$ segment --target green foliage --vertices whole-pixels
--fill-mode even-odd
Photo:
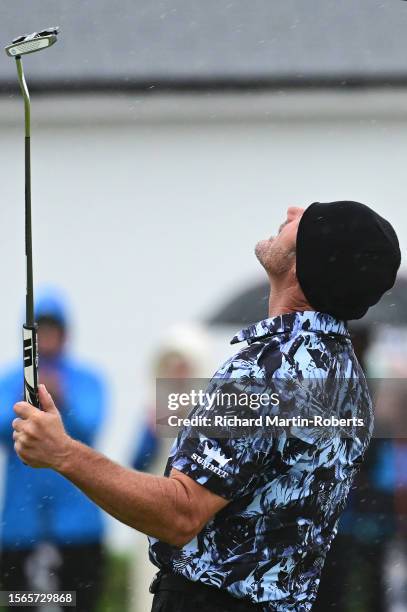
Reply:
[[[96,612],[129,612],[130,592],[129,593],[131,559],[129,555],[110,551],[105,554],[107,554],[106,565],[106,577],[105,586]]]

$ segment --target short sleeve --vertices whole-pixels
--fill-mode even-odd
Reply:
[[[310,446],[307,442],[291,436],[290,433],[273,426],[265,427],[264,420],[266,416],[278,415],[282,408],[280,404],[273,405],[273,400],[276,396],[275,383],[268,384],[253,377],[248,376],[235,380],[212,380],[207,391],[212,394],[223,394],[232,399],[227,405],[207,406],[195,407],[189,415],[192,424],[182,429],[172,450],[170,465],[221,497],[230,500],[253,494],[256,490],[288,470]],[[258,397],[260,392],[271,401],[253,410],[250,404],[250,398]],[[226,424],[217,427],[213,426],[215,416],[220,416],[227,420]],[[235,398],[242,397],[242,389],[248,398],[242,407]],[[203,423],[204,418],[211,420],[211,425],[206,427]]]
[[[172,466],[190,477],[216,494],[229,500],[248,494],[257,488],[262,477],[266,464],[266,454],[260,449],[256,449],[254,442],[247,439],[231,439],[209,438],[201,433],[198,437],[191,437],[183,432],[172,461]]]

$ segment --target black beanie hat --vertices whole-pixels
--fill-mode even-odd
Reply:
[[[298,281],[304,294],[310,305],[318,311],[327,313],[341,320],[359,319],[366,313],[369,307],[377,303],[383,294],[393,286],[401,260],[400,249],[396,233],[390,223],[367,206],[358,202],[346,201],[339,201],[330,203],[314,203],[306,209],[299,223],[296,250],[296,268]]]

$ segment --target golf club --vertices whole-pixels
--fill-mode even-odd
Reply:
[[[8,56],[15,58],[19,83],[24,102],[25,122],[25,242],[26,264],[26,310],[25,323],[23,327],[23,353],[24,375],[24,400],[39,408],[38,389],[38,367],[37,328],[34,316],[33,269],[32,258],[32,234],[31,211],[31,179],[30,156],[30,97],[23,70],[21,56],[44,49],[52,45],[57,41],[58,27],[52,27],[41,31],[15,38],[5,49]]]

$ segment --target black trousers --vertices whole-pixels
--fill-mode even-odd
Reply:
[[[94,612],[101,592],[104,575],[104,559],[103,548],[100,543],[58,547],[57,549],[60,559],[60,565],[55,569],[57,590],[66,591],[76,591],[77,601],[75,612]],[[3,550],[0,555],[0,579],[1,589],[9,591],[24,590],[33,590],[28,574],[27,569],[30,559],[34,555],[34,550],[23,550],[11,551]],[[36,607],[19,607],[19,611],[35,612]]]
[[[194,583],[178,576],[163,575],[154,581],[149,590],[155,594],[151,612],[260,612],[261,606],[236,598],[230,595],[225,591],[220,591],[218,588],[204,585],[201,583]]]
[[[161,591],[154,596],[153,604],[151,612],[190,612],[193,610],[201,612],[234,612],[233,607],[219,607],[219,606],[192,594],[184,593],[173,591]]]

